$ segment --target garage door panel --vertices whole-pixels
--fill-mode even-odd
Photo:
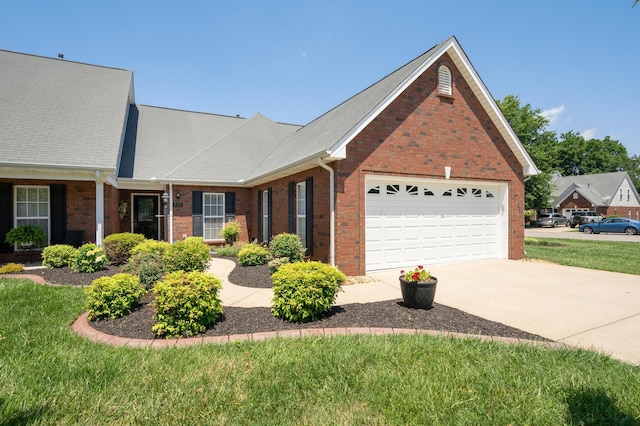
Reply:
[[[489,184],[457,184],[453,182],[396,182],[390,176],[387,182],[367,183],[366,206],[366,244],[367,270],[373,270],[408,267],[414,264],[430,264],[492,258],[496,258],[499,250],[500,218],[499,187]],[[372,194],[369,190],[374,187],[380,188]]]

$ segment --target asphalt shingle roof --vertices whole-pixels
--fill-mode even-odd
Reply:
[[[554,183],[555,187],[551,194],[558,201],[558,196],[563,198],[567,195],[565,193],[570,187],[579,190],[582,195],[596,205],[608,205],[612,202],[612,197],[623,181],[629,175],[624,171],[617,172],[583,175],[575,175],[563,177],[559,177]]]
[[[129,105],[133,100],[133,76],[130,71],[91,65],[0,50],[0,81],[11,83],[3,85],[0,94],[0,164],[74,168],[107,169],[116,169],[119,159],[119,152]]]

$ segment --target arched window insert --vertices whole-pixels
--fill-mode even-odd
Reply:
[[[452,87],[452,81],[451,72],[446,65],[440,65],[438,69],[438,94],[441,95],[451,97],[453,96]]]

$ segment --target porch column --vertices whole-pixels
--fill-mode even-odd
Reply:
[[[104,234],[104,180],[101,176],[100,171],[96,171],[96,205],[95,209],[96,213],[96,237],[95,241],[97,246],[102,246]]]

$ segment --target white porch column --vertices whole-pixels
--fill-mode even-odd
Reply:
[[[96,205],[95,209],[96,213],[96,237],[95,241],[97,246],[102,246],[104,234],[104,180],[101,176],[100,171],[96,171]]]

